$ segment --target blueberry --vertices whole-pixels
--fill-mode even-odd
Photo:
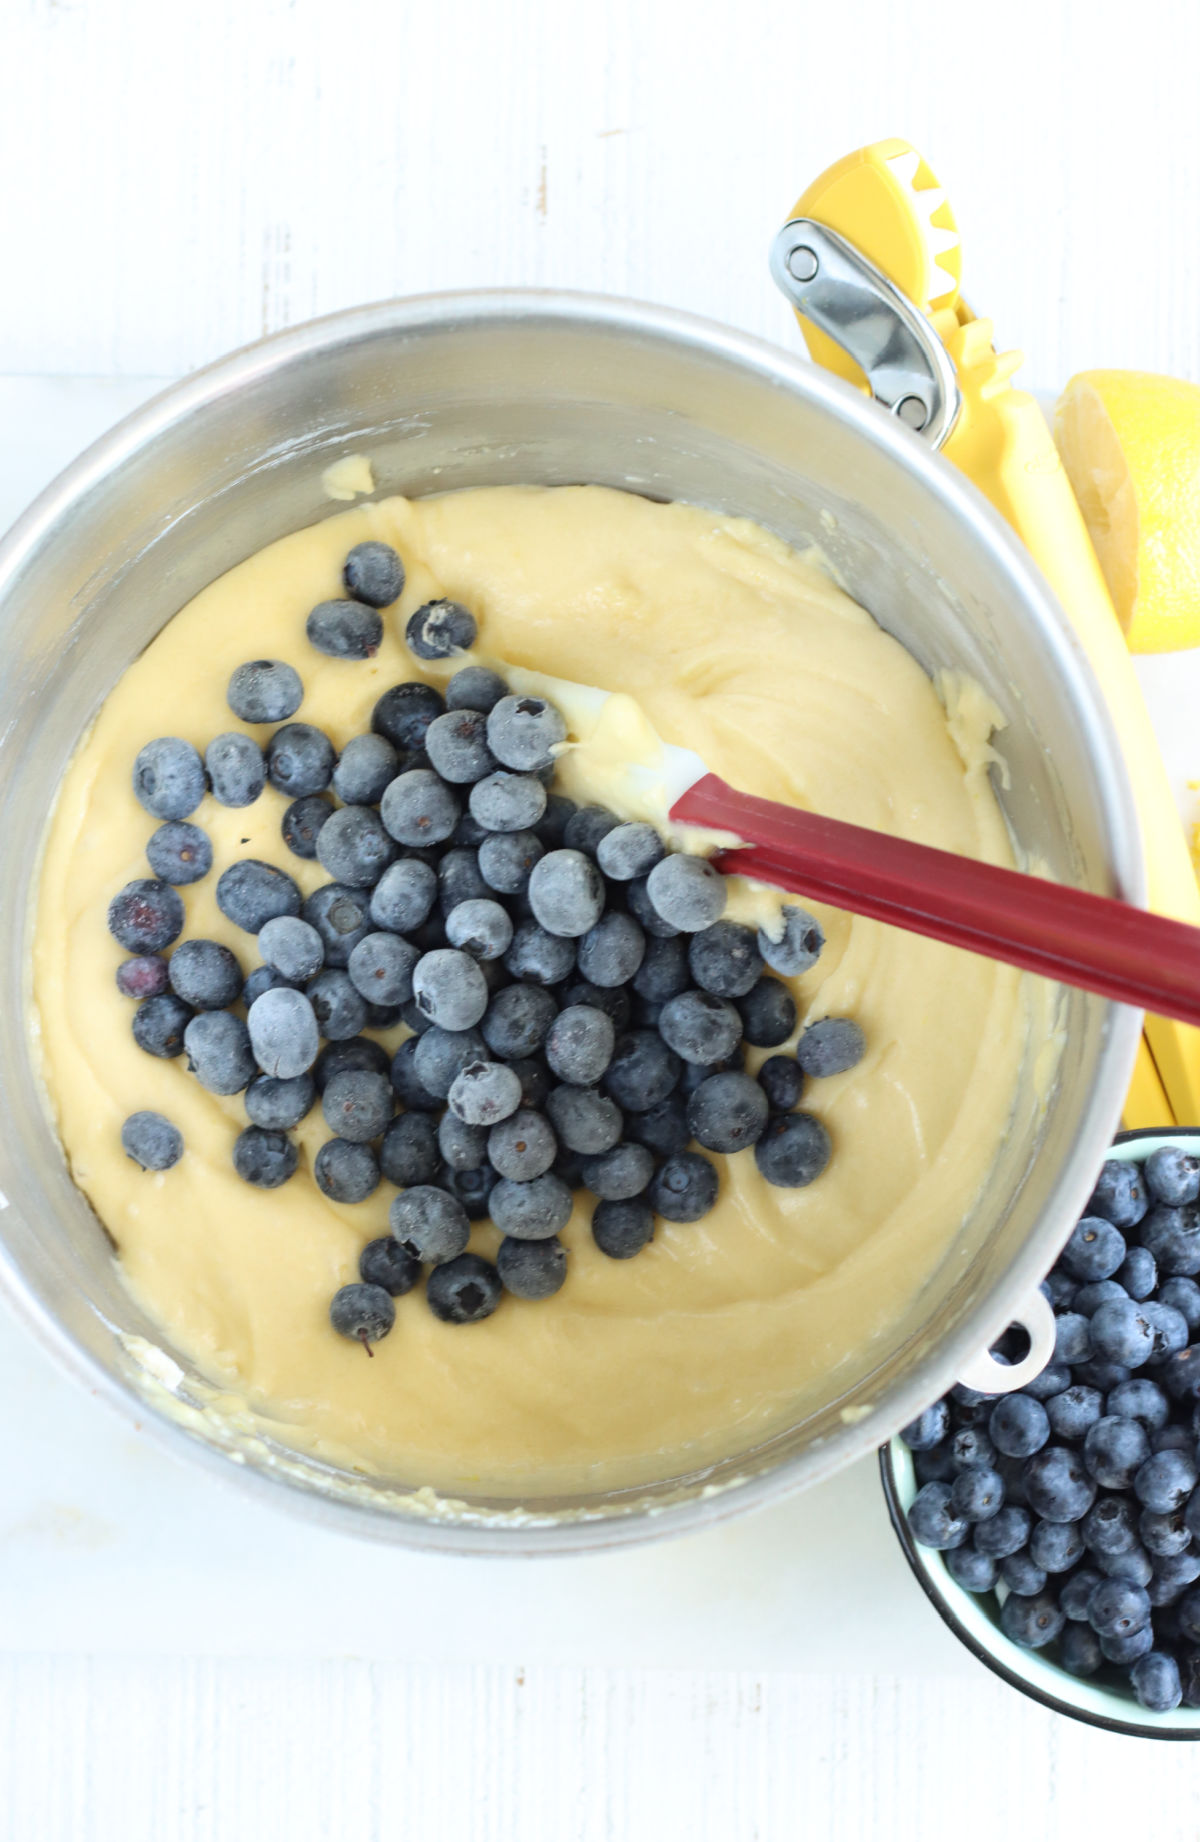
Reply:
[[[478,867],[487,891],[510,895],[522,895],[530,888],[532,877],[543,858],[543,846],[532,831],[489,834],[480,846],[478,853]]]
[[[206,833],[198,827],[185,821],[169,821],[159,826],[147,843],[147,859],[155,877],[175,886],[185,886],[202,879],[212,867],[213,855],[211,843]]]
[[[1157,1202],[1176,1207],[1189,1205],[1200,1199],[1200,1159],[1188,1154],[1179,1146],[1161,1146],[1152,1152],[1141,1167],[1141,1175],[1149,1195]],[[1121,1165],[1122,1169],[1136,1172],[1137,1166]]]
[[[440,1100],[446,1100],[457,1076],[472,1063],[485,1060],[484,1041],[476,1029],[451,1030],[435,1024],[418,1041],[413,1056],[413,1068],[420,1083]]]
[[[923,1546],[941,1550],[957,1548],[965,1542],[969,1533],[968,1524],[953,1510],[951,1487],[937,1482],[924,1485],[914,1499],[908,1511],[908,1523],[914,1539]]]
[[[485,1219],[488,1215],[491,1194],[499,1179],[490,1164],[486,1163],[474,1170],[458,1171],[443,1163],[438,1175],[437,1183],[459,1201],[472,1221]]]
[[[384,1134],[379,1154],[379,1163],[383,1176],[390,1182],[405,1189],[434,1183],[438,1173],[440,1149],[437,1132],[428,1113],[409,1111],[391,1121]]]
[[[439,599],[425,603],[408,618],[405,629],[406,643],[415,656],[425,661],[441,660],[471,648],[477,636],[477,624],[472,614],[458,602],[448,599]]]
[[[1072,1380],[1070,1368],[1064,1364],[1052,1362],[1038,1375],[1030,1379],[1025,1385],[1024,1391],[1045,1403],[1053,1396],[1061,1393],[1070,1387]]]
[[[183,1053],[185,1029],[193,1014],[189,1007],[170,992],[149,997],[139,1004],[131,1025],[135,1042],[145,1052],[163,1059],[174,1058]]]
[[[1090,1476],[1106,1489],[1129,1489],[1139,1468],[1151,1454],[1145,1428],[1138,1421],[1107,1414],[1092,1426],[1085,1437],[1083,1449],[1083,1461]]]
[[[434,1268],[426,1283],[426,1298],[431,1310],[443,1322],[457,1325],[478,1322],[491,1315],[501,1301],[502,1289],[500,1277],[496,1267],[478,1255],[464,1254]]]
[[[549,1119],[533,1109],[521,1108],[492,1127],[488,1137],[487,1151],[491,1164],[502,1177],[517,1183],[528,1183],[543,1176],[553,1166],[557,1149],[557,1141]]]
[[[338,1137],[351,1143],[367,1143],[382,1136],[394,1113],[394,1093],[389,1079],[384,1074],[359,1070],[346,1070],[335,1075],[327,1082],[322,1099],[324,1117],[331,1131]]]
[[[1076,1314],[1091,1318],[1102,1304],[1120,1300],[1128,1300],[1129,1294],[1116,1278],[1086,1283],[1077,1287],[1071,1309]]]
[[[1036,1515],[1051,1523],[1073,1523],[1086,1514],[1097,1494],[1097,1488],[1078,1454],[1066,1448],[1046,1447],[1026,1461],[1022,1474],[1029,1503]]]
[[[990,1436],[997,1450],[1009,1456],[1025,1458],[1042,1448],[1050,1437],[1050,1423],[1045,1406],[1023,1392],[1002,1397],[993,1409],[988,1423]]]
[[[1128,1298],[1103,1303],[1092,1316],[1090,1330],[1093,1354],[1099,1358],[1117,1362],[1131,1368],[1139,1367],[1149,1360],[1153,1351],[1154,1333],[1146,1307]]]
[[[724,998],[744,997],[755,986],[764,969],[753,930],[733,921],[719,920],[711,926],[692,934],[688,950],[689,964],[694,983],[702,989]]]
[[[776,978],[765,976],[758,980],[749,993],[734,1001],[742,1019],[745,1041],[753,1046],[774,1048],[788,1040],[796,1028],[797,1012],[795,1002],[786,986]]]
[[[1032,1532],[1032,1519],[1028,1511],[1022,1507],[1005,1504],[988,1519],[977,1524],[974,1535],[975,1545],[981,1551],[999,1560],[1025,1549]]]
[[[603,1081],[606,1091],[623,1110],[634,1113],[648,1110],[663,1101],[675,1088],[679,1075],[679,1060],[661,1037],[649,1031],[631,1031],[617,1038]]]
[[[116,973],[117,989],[126,997],[141,999],[158,996],[167,990],[169,981],[168,966],[166,960],[156,954],[139,954],[122,962]]]
[[[382,608],[392,605],[402,593],[405,581],[405,566],[393,547],[378,540],[367,540],[356,545],[347,553],[343,568],[343,581],[348,592],[355,600],[373,608]]]
[[[1165,1360],[1158,1371],[1158,1380],[1168,1394],[1175,1400],[1190,1402],[1200,1399],[1200,1345],[1193,1345],[1173,1354]]]
[[[275,731],[266,749],[267,776],[272,786],[291,799],[322,792],[329,786],[336,757],[332,744],[324,733],[309,724],[292,722]]]
[[[323,1195],[327,1195],[331,1203],[364,1203],[380,1185],[380,1167],[370,1146],[351,1144],[349,1138],[328,1138],[313,1160],[313,1180]]]
[[[1035,1564],[1026,1549],[1002,1557],[999,1569],[1000,1577],[1012,1593],[1029,1596],[1042,1592],[1046,1586],[1048,1578],[1046,1571]],[[1006,1512],[1002,1511],[990,1524],[979,1526],[990,1528],[1000,1521]]]
[[[308,985],[306,994],[316,1020],[319,1031],[328,1041],[344,1041],[357,1036],[366,1025],[366,1003],[352,983],[346,970],[328,966]]]
[[[1046,1400],[1045,1408],[1051,1430],[1057,1439],[1072,1441],[1082,1440],[1091,1426],[1101,1418],[1104,1412],[1104,1398],[1098,1390],[1079,1384],[1073,1385]]]
[[[1075,1677],[1086,1678],[1093,1676],[1103,1666],[1104,1656],[1100,1641],[1087,1623],[1067,1623],[1060,1636],[1058,1651],[1058,1663]]]
[[[559,848],[564,844],[566,825],[577,809],[573,801],[553,792],[548,795],[544,813],[533,829],[547,851]]]
[[[728,1072],[711,1076],[699,1085],[689,1100],[688,1121],[693,1138],[707,1150],[729,1154],[745,1149],[757,1143],[768,1125],[768,1098],[756,1080],[744,1073]]]
[[[153,816],[161,820],[181,820],[187,818],[204,797],[207,787],[204,765],[197,751],[190,743],[175,737],[162,737],[147,743],[137,755],[133,771],[133,790],[140,804]]]
[[[385,870],[370,897],[370,917],[377,928],[401,934],[410,932],[428,919],[437,896],[438,878],[435,870],[415,858],[403,857]]]
[[[1152,1649],[1137,1659],[1130,1670],[1130,1680],[1138,1703],[1148,1710],[1158,1712],[1170,1711],[1180,1705],[1182,1693],[1179,1665],[1174,1657],[1162,1651]]]
[[[496,1268],[503,1287],[513,1296],[532,1301],[539,1301],[557,1293],[565,1282],[567,1271],[567,1251],[556,1238],[534,1241],[504,1238],[496,1256]]]
[[[575,1005],[584,1005],[601,1010],[612,1019],[618,1038],[629,1029],[632,1018],[632,1007],[628,993],[621,988],[601,988],[584,979],[576,979],[562,989],[560,1001],[563,1008]]]
[[[254,724],[283,722],[295,713],[304,698],[302,682],[293,667],[281,661],[257,660],[245,663],[236,668],[229,681],[227,697],[230,708],[240,720]]]
[[[571,974],[576,961],[576,946],[574,940],[550,934],[536,920],[522,920],[516,928],[504,958],[505,968],[513,978],[543,985],[556,985]]]
[[[487,722],[487,738],[493,754],[502,765],[526,774],[551,766],[558,746],[566,740],[567,728],[561,713],[543,699],[510,694],[501,699],[490,711]]]
[[[446,917],[446,935],[451,946],[467,953],[476,960],[495,961],[506,955],[514,937],[513,924],[505,909],[496,901],[485,898],[472,898],[457,904]],[[522,927],[537,927],[532,923],[523,923]]]
[[[289,849],[297,856],[307,861],[315,861],[317,854],[317,840],[321,829],[334,814],[335,809],[328,797],[322,794],[304,795],[292,801],[286,809],[281,820],[281,834]]]
[[[258,1072],[246,1024],[224,1009],[194,1015],[184,1031],[183,1041],[190,1070],[205,1088],[216,1094],[232,1095],[245,1089]]]
[[[944,1399],[935,1402],[901,1430],[899,1437],[911,1451],[929,1450],[943,1441],[948,1435],[950,1424],[949,1406]]]
[[[1042,1283],[1041,1288],[1044,1294],[1057,1309],[1064,1310],[1070,1309],[1075,1295],[1079,1289],[1077,1282],[1056,1266]]]
[[[804,1187],[816,1180],[828,1165],[832,1150],[829,1134],[822,1122],[809,1113],[797,1112],[772,1117],[754,1149],[755,1162],[761,1176],[776,1187]]]
[[[471,785],[470,810],[489,830],[515,830],[540,818],[546,804],[545,790],[537,780],[528,780],[512,788],[508,799],[495,783],[518,778],[494,773],[496,763],[487,743],[487,717],[478,710],[454,709],[435,718],[426,732],[425,745],[431,766],[444,780],[459,785]],[[504,823],[513,807],[529,816]],[[501,821],[491,825],[485,812],[493,809]],[[480,792],[474,782],[491,789],[492,798]]]
[[[545,1042],[545,1054],[552,1073],[561,1081],[581,1086],[593,1086],[601,1079],[612,1061],[616,1039],[613,1021],[603,1012],[591,1006],[573,1005],[561,1011],[552,1023]]]
[[[1142,1246],[1131,1246],[1115,1277],[1132,1299],[1147,1300],[1156,1290],[1158,1281],[1157,1265],[1150,1250]]]
[[[689,1145],[691,1134],[687,1119],[687,1104],[683,1095],[677,1091],[655,1106],[644,1111],[630,1114],[626,1124],[626,1133],[631,1140],[643,1144],[657,1156],[666,1157],[683,1150]]]
[[[1088,1603],[1087,1614],[1090,1625],[1099,1636],[1124,1636],[1145,1626],[1150,1622],[1151,1608],[1145,1590],[1124,1579],[1115,1577],[1103,1579],[1094,1587]]]
[[[471,813],[486,833],[508,833],[535,830],[543,816],[547,803],[546,789],[536,777],[502,769],[488,774],[486,778],[473,776],[477,783],[472,787],[469,801]],[[476,720],[482,724],[483,719],[476,715]],[[455,720],[448,717],[441,721]]]
[[[650,873],[647,883],[647,895],[657,913],[681,932],[695,934],[712,927],[720,918],[727,902],[724,879],[708,860],[674,852],[664,858]]]
[[[1003,1480],[997,1472],[987,1466],[970,1466],[959,1471],[952,1486],[951,1502],[954,1513],[963,1520],[973,1524],[982,1522],[998,1512],[1004,1501]]]
[[[1061,1364],[1075,1365],[1086,1360],[1091,1352],[1091,1331],[1090,1320],[1081,1313],[1070,1311],[1060,1313],[1056,1318],[1055,1335],[1054,1362]]]
[[[348,977],[359,994],[369,1002],[384,1005],[406,1004],[414,995],[413,976],[421,957],[417,948],[397,934],[379,931],[367,934],[351,951],[347,968]]]
[[[517,1073],[503,1063],[480,1059],[468,1063],[457,1075],[449,1090],[448,1099],[451,1113],[473,1128],[489,1128],[511,1118],[522,1104],[522,1085]],[[482,1145],[480,1155],[470,1163],[477,1164],[484,1162]],[[470,1167],[464,1163],[459,1168]]]
[[[569,817],[564,827],[562,843],[567,848],[582,853],[595,860],[601,840],[621,823],[613,813],[602,807],[592,805],[579,808]]]
[[[1183,1317],[1190,1333],[1200,1326],[1200,1287],[1191,1278],[1176,1276],[1168,1279],[1159,1286],[1157,1302],[1161,1307],[1177,1310]]]
[[[318,887],[303,903],[302,917],[315,928],[324,943],[326,967],[346,968],[353,948],[371,931],[366,894],[335,882]]]
[[[480,1026],[482,1037],[487,1046],[499,1059],[506,1060],[533,1055],[542,1047],[559,1006],[549,992],[536,985],[519,983],[504,988],[493,996]]]
[[[405,1295],[413,1289],[421,1278],[421,1264],[389,1234],[369,1242],[363,1249],[359,1258],[359,1277],[368,1285],[379,1287],[392,1297]]]
[[[1167,1514],[1182,1507],[1200,1481],[1200,1476],[1194,1458],[1187,1451],[1168,1449],[1149,1455],[1137,1471],[1133,1481],[1133,1488],[1138,1499],[1148,1510]]]
[[[295,916],[277,916],[266,923],[260,931],[257,944],[266,966],[275,970],[288,982],[301,983],[315,976],[324,963],[325,949],[320,935],[312,925]]]
[[[1072,1621],[1086,1623],[1091,1595],[1105,1577],[1098,1569],[1086,1566],[1079,1566],[1074,1569],[1059,1589],[1060,1603],[1066,1617]]]
[[[167,882],[157,879],[138,879],[127,884],[110,902],[107,913],[108,929],[120,946],[135,954],[153,954],[170,945],[178,936],[184,926],[185,912],[181,898]]]
[[[1135,1507],[1127,1496],[1103,1495],[1098,1498],[1080,1525],[1085,1544],[1096,1555],[1107,1556],[1127,1553],[1138,1544]]]
[[[539,1110],[543,1109],[552,1085],[549,1070],[541,1060],[536,1058],[516,1058],[507,1065],[518,1078],[521,1096],[520,1104]]]
[[[828,1017],[807,1026],[800,1037],[796,1050],[796,1059],[803,1072],[814,1077],[825,1077],[843,1073],[856,1065],[865,1053],[866,1039],[861,1027],[851,1019]]]
[[[381,734],[399,750],[412,751],[423,749],[425,736],[429,726],[445,708],[441,694],[431,686],[419,681],[396,684],[383,694],[374,707],[371,726],[373,732]]]
[[[418,1185],[408,1188],[392,1200],[389,1212],[389,1223],[393,1236],[414,1257],[426,1263],[438,1263],[454,1259],[466,1249],[470,1230],[467,1214],[461,1202],[446,1190],[436,1185]]]
[[[236,1002],[241,995],[243,984],[241,968],[231,951],[216,941],[190,938],[181,943],[172,955],[169,964],[170,983],[177,996],[194,1009],[204,1011],[224,1009]]]
[[[1159,1511],[1150,1509],[1142,1509],[1138,1523],[1138,1531],[1143,1545],[1156,1559],[1181,1554],[1191,1545],[1192,1538],[1182,1510]]]
[[[376,1284],[353,1283],[343,1286],[335,1293],[329,1308],[330,1321],[334,1330],[344,1337],[361,1342],[370,1354],[371,1345],[389,1335],[395,1320],[395,1308],[387,1291]]]
[[[775,1112],[790,1112],[800,1101],[804,1084],[804,1076],[794,1058],[788,1055],[772,1055],[758,1069],[757,1079],[767,1098],[771,1110]]]
[[[825,944],[824,935],[820,925],[808,912],[796,906],[784,904],[780,912],[780,932],[777,938],[774,930],[759,929],[757,939],[758,952],[772,970],[785,977],[795,977],[807,972],[816,962]]]
[[[664,1003],[659,1026],[663,1041],[686,1062],[705,1065],[722,1062],[735,1050],[742,1037],[742,1020],[730,1001],[704,991],[688,990]]]
[[[1122,1230],[1135,1226],[1146,1213],[1147,1199],[1143,1171],[1139,1166],[1116,1159],[1110,1159],[1103,1166],[1085,1214],[1106,1219]]]
[[[400,771],[398,752],[386,737],[372,732],[352,737],[343,750],[332,775],[332,787],[339,799],[349,806],[370,806],[378,803],[387,787]]]
[[[251,1123],[270,1131],[287,1131],[298,1125],[311,1109],[316,1093],[315,1082],[309,1073],[287,1078],[263,1075],[252,1080],[245,1094],[245,1108]]]
[[[336,882],[352,887],[372,887],[397,855],[396,845],[385,829],[378,814],[368,806],[348,805],[335,812],[320,829],[316,842],[316,854],[323,867]]]
[[[1155,1383],[1147,1378],[1138,1378],[1118,1385],[1109,1396],[1106,1408],[1106,1413],[1139,1420],[1149,1430],[1156,1430],[1166,1425],[1170,1415],[1170,1404],[1165,1394]]]
[[[1142,1307],[1150,1322],[1153,1333],[1153,1341],[1151,1361],[1157,1363],[1187,1348],[1190,1332],[1184,1314],[1151,1299]]]
[[[558,1235],[570,1220],[573,1205],[571,1191],[559,1177],[548,1171],[526,1182],[502,1177],[492,1190],[489,1202],[489,1214],[500,1232],[518,1239],[539,1240]]]
[[[216,885],[217,908],[236,926],[257,935],[270,919],[283,915],[297,915],[301,909],[301,893],[291,877],[268,863],[254,859],[243,859],[233,864],[222,873]]]
[[[1123,1365],[1100,1359],[1090,1359],[1075,1366],[1074,1372],[1082,1384],[1099,1389],[1105,1395],[1120,1384],[1130,1379],[1131,1371]]]
[[[1173,1208],[1159,1203],[1144,1218],[1139,1231],[1141,1241],[1154,1255],[1159,1271],[1166,1276],[1192,1276],[1200,1271],[1200,1220],[1193,1208]]]
[[[623,986],[631,981],[641,965],[646,946],[645,934],[633,916],[613,909],[604,915],[578,942],[578,970],[588,981],[604,989]]]
[[[685,1151],[669,1158],[659,1167],[648,1190],[648,1198],[656,1214],[671,1222],[689,1223],[700,1219],[711,1210],[717,1200],[718,1182],[716,1170],[708,1159],[701,1154]]]
[[[995,1559],[968,1544],[949,1550],[946,1555],[946,1568],[955,1582],[966,1590],[977,1593],[991,1592],[995,1585],[998,1571]]]
[[[926,1451],[916,1451],[913,1455],[914,1472],[919,1485],[933,1481],[952,1483],[956,1472],[952,1458],[949,1440],[947,1439]]]
[[[444,1096],[433,1095],[416,1073],[415,1057],[419,1039],[411,1038],[401,1044],[391,1062],[390,1075],[394,1089],[405,1108],[422,1113],[440,1111]]]
[[[244,1130],[235,1141],[233,1152],[234,1167],[242,1180],[258,1188],[275,1189],[290,1179],[298,1165],[298,1150],[285,1133],[252,1125]]]
[[[594,1089],[563,1085],[552,1089],[546,1101],[546,1110],[560,1143],[569,1150],[584,1155],[594,1155],[609,1149],[620,1140],[623,1124],[621,1111],[612,1098]]]
[[[309,613],[306,623],[306,634],[310,644],[321,653],[337,659],[359,661],[374,657],[383,640],[383,621],[376,610],[352,599],[334,599],[319,603]]]
[[[606,1199],[599,1202],[592,1214],[592,1234],[596,1245],[601,1252],[611,1259],[630,1259],[643,1250],[653,1237],[655,1222],[653,1209],[642,1194],[622,1199]]]
[[[481,666],[467,666],[455,673],[447,683],[445,699],[447,707],[452,710],[465,709],[487,713],[508,693],[508,686],[497,673]]]
[[[412,972],[412,991],[416,1003],[423,1013],[443,1029],[453,1031],[469,1030],[482,1019],[489,1003],[488,987],[477,962],[469,953],[449,948],[435,950],[419,958]]]
[[[581,1172],[585,1186],[604,1201],[627,1201],[641,1195],[648,1187],[654,1175],[654,1157],[647,1148],[635,1142],[620,1143],[603,1153],[583,1158]]]
[[[598,841],[595,852],[600,869],[609,878],[623,883],[646,877],[665,856],[665,846],[656,829],[650,824],[640,821],[617,824]]]
[[[951,1450],[953,1466],[955,1475],[963,1469],[982,1467],[993,1468],[997,1455],[989,1435],[980,1424],[959,1426],[951,1437]]]
[[[1152,1576],[1145,1589],[1153,1606],[1158,1607],[1180,1604],[1189,1588],[1200,1576],[1200,1555],[1190,1549],[1173,1555],[1156,1558]]]
[[[158,1112],[143,1110],[130,1115],[125,1121],[121,1131],[121,1144],[127,1156],[145,1171],[163,1172],[175,1165],[183,1154],[184,1142],[179,1129]]]
[[[640,965],[632,979],[633,988],[641,996],[661,1004],[687,990],[691,982],[685,943],[681,937],[661,938],[651,937],[645,941],[645,951]]]
[[[465,1170],[478,1168],[486,1158],[487,1131],[477,1125],[467,1124],[453,1112],[447,1111],[439,1122],[436,1137],[436,1146],[442,1160],[454,1170]]]
[[[1060,1257],[1062,1266],[1074,1277],[1082,1283],[1109,1278],[1116,1272],[1126,1257],[1126,1242],[1117,1228],[1103,1218],[1086,1216],[1078,1222]]]
[[[478,850],[463,847],[455,847],[444,852],[437,865],[438,899],[440,911],[443,919],[466,901],[479,900],[494,901],[494,892],[481,873]]]
[[[1079,1521],[1058,1521],[1051,1519],[1042,1519],[1035,1523],[1030,1534],[1029,1549],[1031,1560],[1049,1574],[1065,1573],[1075,1566],[1086,1552]]]

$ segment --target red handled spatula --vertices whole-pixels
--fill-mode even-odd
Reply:
[[[1200,929],[1088,892],[741,793],[706,771],[670,804],[671,822],[734,833],[747,847],[721,852],[713,861],[718,868],[954,945],[1161,1015],[1200,1025]]]

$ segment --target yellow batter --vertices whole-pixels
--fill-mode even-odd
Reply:
[[[1009,840],[986,776],[988,712],[982,698],[959,702],[953,729],[928,677],[872,619],[781,542],[749,522],[594,488],[506,488],[360,506],[274,544],[212,585],[171,621],[113,691],[67,773],[51,826],[41,888],[35,975],[47,1083],[74,1174],[113,1236],[129,1287],[216,1384],[257,1405],[296,1446],[417,1484],[517,1492],[638,1481],[736,1450],[786,1423],[873,1339],[883,1339],[946,1251],[986,1177],[1012,1111],[1027,1030],[1019,976],[1008,968],[869,922],[821,910],[829,943],[816,969],[795,983],[802,1020],[832,1012],[859,1019],[870,1049],[853,1072],[810,1085],[804,1102],[831,1130],[834,1160],[810,1189],[769,1188],[747,1154],[721,1160],[718,1207],[698,1225],[660,1224],[650,1248],[628,1263],[599,1255],[580,1209],[564,1235],[571,1259],[565,1288],[546,1304],[505,1300],[492,1319],[468,1328],[439,1324],[418,1291],[398,1301],[396,1327],[371,1359],[328,1327],[329,1296],[356,1275],[361,1245],[386,1230],[390,1186],[357,1207],[332,1205],[310,1179],[311,1160],[328,1133],[317,1106],[300,1128],[301,1170],[281,1191],[261,1192],[239,1181],[230,1162],[243,1105],[205,1092],[179,1061],[156,1061],[135,1048],[104,913],[113,893],[146,870],[143,848],[155,822],[135,803],[129,777],[138,748],[163,733],[205,742],[235,724],[224,697],[231,671],[251,656],[292,659],[306,686],[300,716],[342,743],[365,728],[382,689],[421,672],[401,642],[405,617],[433,594],[462,599],[480,619],[480,647],[519,666],[631,693],[663,739],[692,747],[734,786],[992,861],[1011,863]],[[335,662],[307,646],[303,621],[315,601],[338,594],[345,551],[372,536],[394,543],[408,567],[407,587],[375,660]],[[285,850],[278,826],[286,801],[270,788],[252,808],[228,811],[208,797],[193,816],[215,843],[214,872],[183,892],[189,933],[226,941],[249,971],[255,944],[216,910],[216,876],[237,855],[276,860],[309,892],[328,877]],[[184,1132],[186,1155],[166,1174],[143,1174],[121,1152],[121,1122],[139,1108],[162,1110]],[[471,1245],[492,1253],[498,1237],[482,1223]]]

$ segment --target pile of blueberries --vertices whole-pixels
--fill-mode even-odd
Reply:
[[[319,1099],[331,1136],[314,1158],[313,1179],[338,1204],[364,1203],[383,1179],[397,1187],[386,1234],[363,1249],[359,1283],[341,1288],[330,1307],[335,1329],[370,1346],[393,1326],[394,1300],[425,1278],[426,1300],[439,1319],[461,1325],[489,1316],[505,1291],[529,1300],[550,1297],[564,1282],[568,1254],[559,1239],[580,1187],[593,1193],[592,1235],[606,1256],[630,1258],[651,1240],[656,1218],[693,1223],[714,1206],[719,1176],[706,1152],[753,1150],[761,1176],[776,1186],[807,1186],[824,1170],[832,1149],[824,1125],[798,1106],[806,1077],[844,1072],[863,1055],[863,1032],[852,1019],[826,1018],[807,1027],[794,1054],[772,1054],[753,1078],[745,1069],[745,1047],[778,1048],[796,1031],[796,1004],[781,978],[808,970],[824,946],[818,922],[789,906],[779,940],[723,918],[725,881],[705,858],[667,851],[656,829],[554,793],[554,758],[568,735],[561,713],[543,698],[515,695],[495,672],[468,662],[440,691],[419,679],[391,686],[375,705],[371,729],[337,752],[321,730],[294,719],[304,688],[290,664],[259,659],[236,668],[227,691],[232,712],[246,724],[278,724],[264,746],[242,730],[218,735],[201,755],[178,737],[149,742],[134,763],[134,793],[160,824],[146,850],[153,877],[128,884],[110,903],[109,929],[128,954],[116,982],[137,1004],[132,1033],[151,1056],[179,1057],[209,1091],[243,1097],[249,1124],[234,1143],[233,1163],[245,1182],[274,1189],[295,1174],[299,1151],[289,1135]],[[269,784],[288,797],[281,834],[295,856],[318,861],[331,879],[306,899],[287,872],[254,858],[233,862],[215,884],[220,911],[255,940],[261,960],[247,975],[234,953],[213,939],[179,939],[186,915],[177,889],[209,874],[211,840],[190,818],[207,791],[231,808],[251,805]],[[391,547],[371,542],[351,550],[343,571],[349,599],[321,604],[307,620],[309,642],[339,659],[370,658],[383,635],[379,614],[402,590],[404,565]],[[476,620],[461,604],[441,599],[416,610],[404,631],[417,659],[449,659],[475,643]],[[123,1127],[124,1149],[146,1169],[169,1169],[185,1151],[179,1129],[157,1113],[137,1113]],[[495,1263],[467,1251],[471,1222],[489,1217],[503,1237]],[[393,1056],[369,1033],[403,1024],[412,1031]]]
[[[996,1397],[960,1385],[903,1431],[921,1485],[907,1518],[916,1541],[944,1552],[946,1567],[958,1584],[975,1593],[996,1593],[1002,1631],[1018,1644],[1050,1652],[1067,1672],[1128,1684],[1143,1708],[1200,1707],[1200,1350],[1200,1206],[1200,1160],[1175,1147],[1159,1147],[1140,1164],[1111,1159],[1043,1290],[1055,1308],[1058,1335],[1051,1363],[1022,1392]],[[994,1353],[1003,1361],[1013,1356],[1002,1341]]]

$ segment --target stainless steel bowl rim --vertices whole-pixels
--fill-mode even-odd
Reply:
[[[197,410],[300,358],[382,335],[404,340],[425,328],[537,318],[650,335],[724,359],[774,386],[815,400],[869,445],[886,452],[964,525],[997,574],[1037,614],[1050,668],[1084,697],[1102,734],[1107,776],[1097,791],[1112,824],[1118,893],[1135,902],[1145,895],[1139,829],[1117,738],[1080,641],[1029,556],[983,494],[915,434],[841,380],[763,340],[684,312],[617,297],[567,291],[509,289],[438,293],[386,301],[325,316],[244,347],[167,388],[98,439],[44,490],[0,542],[0,600],[58,526],[92,488]],[[1044,1218],[983,1305],[919,1361],[883,1407],[847,1421],[837,1433],[774,1468],[679,1502],[544,1524],[534,1515],[483,1522],[425,1521],[323,1496],[311,1487],[232,1463],[160,1414],[147,1414],[146,1399],[105,1371],[31,1293],[6,1249],[0,1247],[0,1290],[51,1354],[96,1394],[148,1429],[157,1441],[279,1502],[279,1482],[311,1518],[360,1534],[446,1552],[574,1552],[638,1542],[703,1527],[816,1482],[888,1438],[954,1381],[961,1367],[1018,1315],[1063,1242],[1095,1179],[1089,1155],[1077,1147],[1058,1178],[1063,1225]],[[1081,1140],[1107,1142],[1117,1121],[1140,1030],[1140,1012],[1110,1006],[1110,1050],[1091,1098]]]

